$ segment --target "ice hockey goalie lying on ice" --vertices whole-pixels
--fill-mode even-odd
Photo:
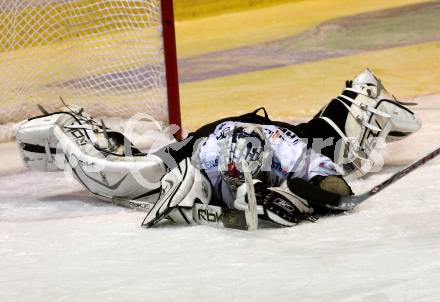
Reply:
[[[241,116],[228,118],[208,124],[191,134],[183,141],[174,143],[153,154],[143,154],[120,133],[108,129],[103,122],[96,121],[79,108],[71,107],[65,111],[52,113],[30,119],[18,128],[17,139],[23,160],[30,167],[37,170],[50,171],[69,169],[77,180],[89,191],[99,197],[122,205],[150,209],[152,204],[156,204],[146,218],[144,225],[153,225],[164,217],[187,222],[197,218],[192,215],[199,199],[202,204],[221,205],[228,209],[244,207],[246,198],[241,167],[246,164],[251,168],[260,205],[260,213],[263,218],[284,225],[290,225],[325,207],[326,198],[352,193],[341,175],[356,177],[363,175],[380,162],[372,155],[381,142],[404,138],[420,128],[420,123],[413,113],[387,92],[376,77],[368,70],[348,82],[341,95],[334,99],[307,123],[296,125],[270,120],[267,115],[261,116],[254,112]],[[249,139],[257,143],[248,146]]]
[[[344,181],[338,168],[329,158],[312,150],[292,131],[273,125],[262,125],[229,121],[221,123],[193,154],[192,160],[186,159],[162,179],[162,196],[144,220],[144,225],[152,226],[166,216],[175,221],[191,222],[193,218],[193,210],[194,202],[218,205],[222,208],[233,209],[247,209],[247,192],[244,172],[248,172],[255,188],[256,198],[260,218],[285,226],[290,226],[308,217],[317,210],[323,210],[328,202],[340,196],[346,196],[352,193],[348,184]]]

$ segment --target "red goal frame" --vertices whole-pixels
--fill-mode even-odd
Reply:
[[[176,47],[175,28],[174,21],[173,0],[161,0],[161,15],[163,32],[164,48],[165,66],[167,89],[169,125],[174,124],[178,126],[179,130],[174,135],[176,139],[180,139],[182,135],[182,127],[180,105],[179,88],[178,71],[177,54]]]

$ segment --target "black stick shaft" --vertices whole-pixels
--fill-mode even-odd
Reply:
[[[340,201],[340,205],[336,208],[343,210],[348,210],[353,208],[365,200],[381,191],[399,179],[403,177],[434,158],[440,154],[440,148],[437,149],[426,155],[420,159],[411,164],[402,170],[397,172],[383,182],[377,185],[370,190],[362,194],[353,196],[343,197]]]
[[[422,158],[411,164],[402,170],[397,172],[394,174],[389,178],[380,184],[376,186],[369,191],[370,195],[373,195],[377,193],[404,176],[413,171],[427,162],[431,160],[440,154],[440,148],[438,148],[425,156]]]

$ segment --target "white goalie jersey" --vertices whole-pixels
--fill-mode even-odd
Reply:
[[[340,168],[327,157],[307,148],[307,143],[301,139],[293,132],[285,128],[278,127],[273,125],[261,125],[266,139],[266,144],[270,148],[271,156],[271,165],[266,170],[264,182],[271,187],[281,186],[288,178],[300,178],[308,181],[317,175],[325,176],[341,174]],[[213,192],[216,198],[225,202],[228,206],[232,208],[235,197],[235,191],[222,179],[219,162],[222,142],[227,132],[239,125],[242,126],[244,123],[228,121],[218,125],[214,131],[200,146],[193,155],[192,160],[193,164],[198,168],[205,171],[213,187]]]

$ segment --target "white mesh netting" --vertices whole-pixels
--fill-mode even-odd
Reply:
[[[0,124],[19,121],[41,113],[35,104],[40,104],[50,111],[56,110],[61,107],[60,96],[68,103],[82,105],[92,116],[108,116],[129,117],[136,113],[145,112],[159,120],[168,121],[166,94],[160,0],[0,0]]]

